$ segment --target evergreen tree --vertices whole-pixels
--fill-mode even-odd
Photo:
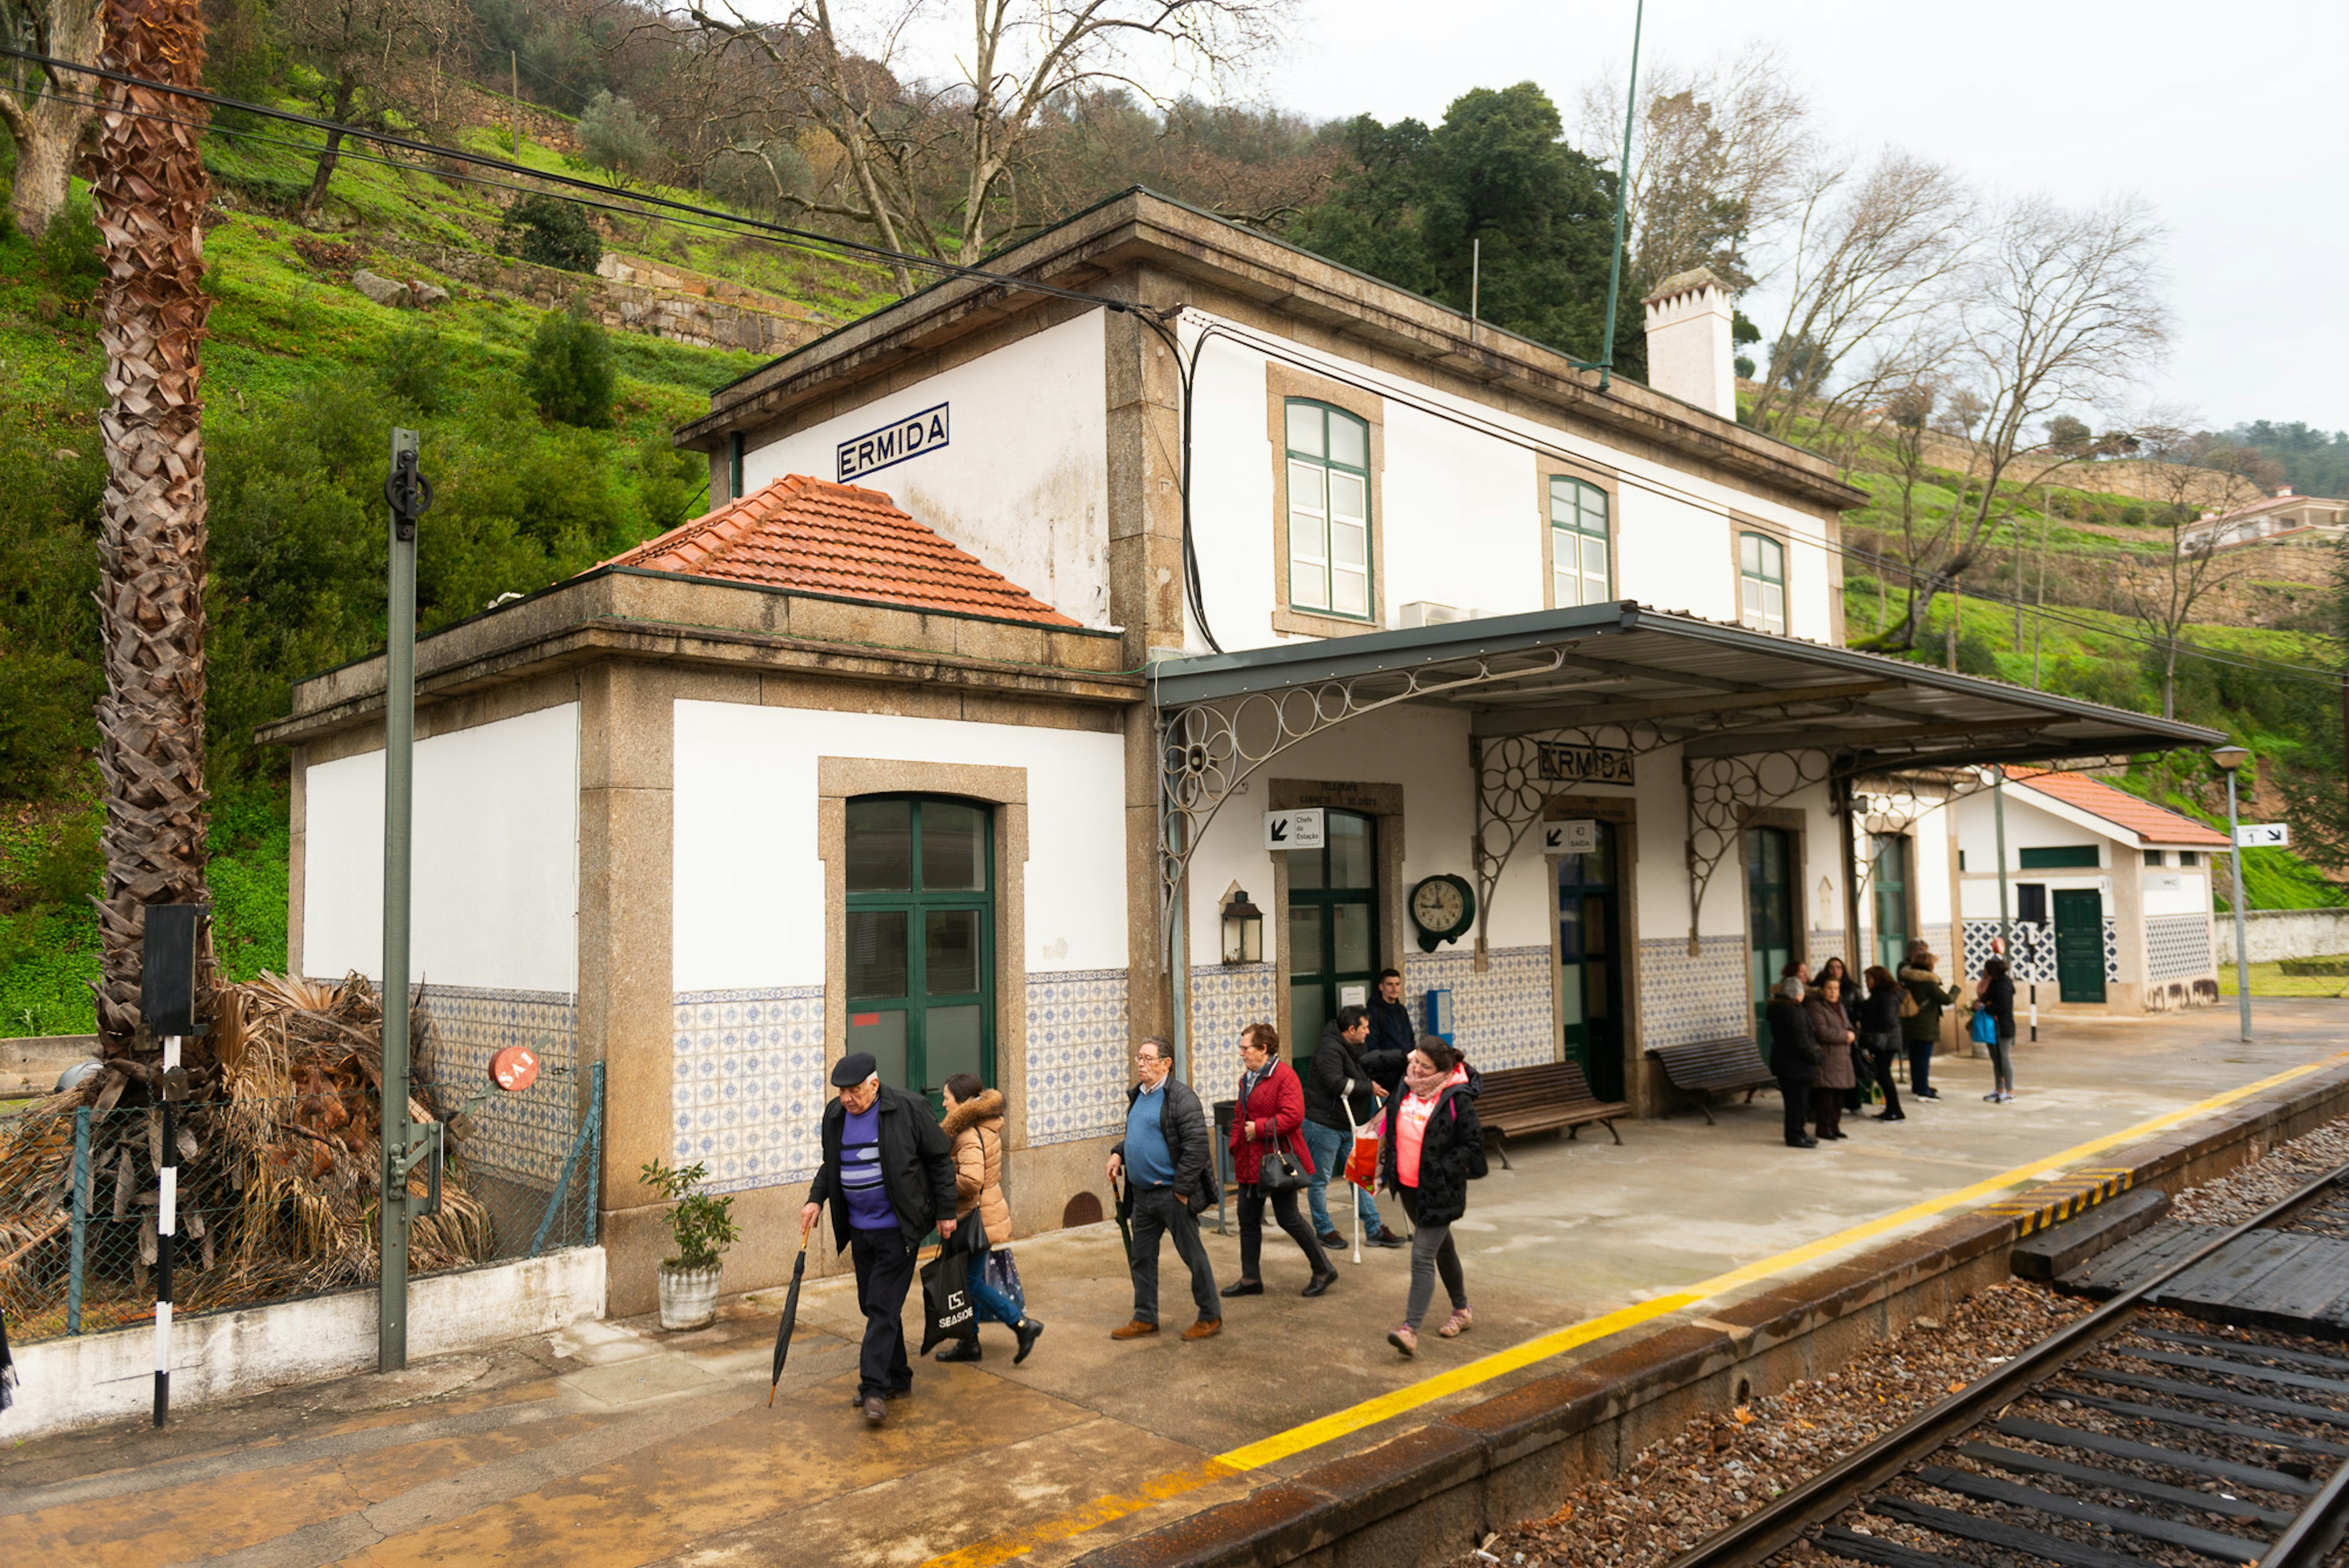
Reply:
[[[601,239],[584,210],[575,203],[541,193],[522,197],[507,210],[501,225],[500,244],[503,250],[526,261],[558,269],[593,275],[601,257]]]
[[[1326,200],[1301,213],[1284,237],[1311,251],[1463,311],[1470,307],[1473,280],[1480,319],[1581,358],[1597,358],[1602,348],[1613,230],[1616,177],[1564,141],[1558,110],[1537,87],[1528,81],[1503,89],[1476,88],[1455,100],[1433,130],[1413,119],[1388,126],[1363,115],[1344,132],[1360,171],[1337,184]],[[1615,355],[1618,371],[1636,377],[1645,374],[1640,303],[1627,286],[1618,302]]]
[[[542,317],[530,348],[523,377],[542,411],[548,418],[582,428],[599,430],[611,428],[616,377],[605,327],[586,316],[583,302],[575,299],[568,311],[549,311]]]

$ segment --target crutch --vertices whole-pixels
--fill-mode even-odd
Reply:
[[[1350,1137],[1344,1158],[1337,1174],[1345,1186],[1350,1187],[1354,1185],[1349,1173],[1360,1141],[1360,1127],[1352,1114],[1350,1096],[1352,1081],[1348,1079],[1340,1096],[1349,1124]],[[1361,1262],[1361,1217],[1360,1201],[1350,1195],[1346,1200],[1353,1220],[1352,1262],[1359,1265]]]

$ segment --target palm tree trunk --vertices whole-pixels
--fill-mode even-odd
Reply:
[[[201,220],[209,194],[199,148],[200,103],[150,88],[108,81],[99,126],[94,190],[109,275],[99,294],[109,405],[100,421],[110,471],[103,504],[99,600],[107,691],[98,708],[98,761],[106,790],[105,875],[99,905],[102,952],[97,1022],[106,1059],[136,1058],[154,1049],[140,1033],[141,952],[145,907],[159,902],[210,903],[205,873],[206,794],[203,777],[205,489],[198,353],[211,304],[202,294]],[[204,36],[198,0],[104,0],[104,64],[131,76],[186,87],[199,86]],[[208,956],[199,970],[197,1015],[210,1018],[214,971]],[[202,1077],[209,1054],[191,1049],[186,1061]]]

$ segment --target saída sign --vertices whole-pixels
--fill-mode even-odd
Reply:
[[[949,404],[940,403],[885,427],[839,442],[836,449],[837,479],[842,484],[949,444]]]

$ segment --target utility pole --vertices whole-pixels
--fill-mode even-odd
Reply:
[[[1630,161],[1632,138],[1637,113],[1638,57],[1644,16],[1644,0],[1639,0],[1635,9],[1635,27],[1627,88],[1627,105],[1613,224],[1613,234],[1599,389],[1605,392],[1610,385],[1619,290],[1622,265],[1626,205],[1631,175]]]
[[[2023,570],[2024,542],[2023,538],[2021,519],[2019,511],[2012,515],[2013,545],[2013,570],[2014,649],[2019,653],[2023,645],[2024,602]]]
[[[518,52],[510,50],[510,108],[512,124],[512,156],[518,158],[521,140],[520,104],[518,83]]]
[[[419,470],[419,436],[414,431],[392,431],[390,472],[383,489],[390,512],[388,582],[381,1072],[380,1262],[378,1371],[392,1373],[407,1366],[407,1287],[411,1207],[408,1183],[416,1166],[431,1146],[427,1128],[409,1120],[410,1077],[409,916],[411,851],[417,520],[432,503],[432,488]]]
[[[1951,579],[1951,609],[1946,635],[1945,660],[1948,670],[1954,673],[1959,668],[1958,659],[1962,615],[1962,580],[1953,576]]]
[[[2036,606],[2033,639],[2033,689],[2040,690],[2042,679],[2041,652],[2044,637],[2046,576],[2046,549],[2052,516],[2052,493],[2047,486],[2043,485],[2043,516],[2038,556]]]
[[[1481,236],[1472,237],[1472,275],[1470,325],[1470,340],[1472,348],[1476,345],[1480,299],[1481,259]]]
[[[2238,815],[2237,773],[2251,755],[2249,749],[2231,744],[2216,749],[2211,757],[2227,774],[2228,791],[2230,856],[2232,877],[2232,912],[2236,936],[2240,1025],[2240,1038],[2247,1044],[2252,1040],[2251,990],[2249,982],[2244,884],[2242,876],[2241,844]]]

